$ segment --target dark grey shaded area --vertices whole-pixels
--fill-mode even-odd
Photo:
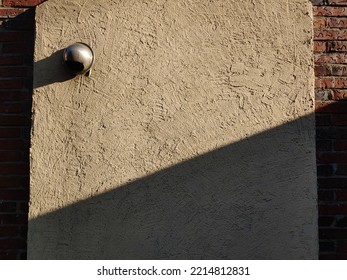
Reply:
[[[215,150],[119,187],[113,190],[79,202],[54,212],[29,221],[29,240],[28,259],[222,259],[316,259],[318,255],[316,178],[315,167],[314,126],[314,116],[310,115],[227,146]]]

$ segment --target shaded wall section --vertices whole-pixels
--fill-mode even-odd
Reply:
[[[5,1],[0,2],[0,259],[25,259],[26,255],[29,190],[29,154],[31,107],[33,76],[32,70],[33,64],[34,34],[34,10],[32,9],[6,7]]]
[[[312,129],[312,116],[310,116],[221,148],[114,189],[33,219],[30,222],[29,258],[82,259],[256,259],[312,259],[317,257],[317,234],[314,177],[312,170],[312,162],[313,150],[308,153],[306,145],[312,145],[312,137],[306,133]],[[292,156],[288,156],[287,147],[292,146]],[[294,145],[300,139],[306,139]]]
[[[242,1],[130,1],[53,1],[38,6],[34,74],[33,126],[32,130],[30,216],[28,246],[30,259],[68,258],[97,259],[205,258],[268,259],[292,258],[308,259],[317,257],[316,192],[314,141],[312,47],[312,8],[308,1]],[[96,61],[90,77],[80,76],[74,78],[66,75],[59,59],[61,50],[74,41],[85,42],[95,49]]]

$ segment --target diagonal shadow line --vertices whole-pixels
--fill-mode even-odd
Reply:
[[[315,165],[314,118],[312,114],[250,137],[183,162],[90,198],[78,202],[29,221],[28,259],[315,259],[318,255],[316,180]]]

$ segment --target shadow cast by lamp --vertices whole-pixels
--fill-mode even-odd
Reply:
[[[57,83],[61,83],[75,78],[75,75],[69,72],[64,65],[63,61],[63,57],[64,49],[60,49],[62,50],[57,51],[50,56],[44,59],[38,61],[34,63],[34,88],[39,88],[51,84]]]

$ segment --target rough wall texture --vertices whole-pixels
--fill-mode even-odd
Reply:
[[[29,258],[98,258],[102,259],[195,258],[257,258],[270,259],[293,258],[317,258],[316,193],[314,137],[311,5],[305,0],[283,1],[199,1],[186,0],[172,1],[65,1],[52,0],[38,6],[34,75],[33,125],[32,133],[30,214],[28,245]],[[61,50],[77,40],[90,44],[95,49],[96,59],[91,76],[69,77],[61,66]]]
[[[320,252],[321,259],[347,259],[347,193],[346,189],[347,183],[347,101],[347,66],[346,45],[347,33],[347,1],[315,1],[314,13],[315,17],[314,23],[315,33],[314,38],[316,89],[316,98],[317,150],[319,202]]]

